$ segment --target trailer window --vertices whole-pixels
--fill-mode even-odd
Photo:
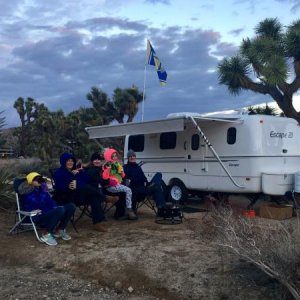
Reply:
[[[228,127],[227,136],[227,143],[230,144],[234,144],[236,141],[236,128],[234,127],[230,127],[229,129]]]
[[[197,134],[193,134],[191,140],[191,146],[192,150],[197,150],[199,149],[200,139],[199,135]]]
[[[176,136],[177,138],[176,132],[168,132],[166,133],[161,133],[160,138],[160,149],[174,149],[176,146]]]
[[[131,149],[136,152],[143,152],[144,150],[144,135],[131,135],[133,136],[129,136],[128,145],[128,149]]]

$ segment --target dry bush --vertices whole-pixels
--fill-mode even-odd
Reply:
[[[24,176],[30,172],[35,171],[46,176],[49,176],[49,166],[52,167],[55,163],[50,162],[51,165],[49,165],[49,162],[43,162],[38,159],[30,158],[32,159],[1,159],[0,162],[0,210],[4,210],[6,211],[15,207],[15,197],[13,189],[13,182],[14,178]]]
[[[293,222],[286,226],[278,222],[262,222],[262,219],[257,218],[253,219],[243,217],[238,215],[234,215],[232,210],[228,207],[220,207],[213,210],[212,217],[212,221],[217,233],[216,240],[218,245],[229,249],[241,257],[252,263],[269,276],[277,280],[288,290],[295,299],[300,299],[300,233],[299,222]]]
[[[0,169],[0,210],[6,210],[12,206],[12,201],[14,198],[13,190],[12,185],[12,174],[8,171],[4,169]]]

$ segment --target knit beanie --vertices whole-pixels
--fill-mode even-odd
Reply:
[[[131,156],[136,156],[136,154],[131,148],[127,153],[127,158],[129,158]]]
[[[102,157],[101,156],[98,152],[94,152],[96,153],[93,153],[90,159],[91,162],[95,160],[101,160],[104,158]]]

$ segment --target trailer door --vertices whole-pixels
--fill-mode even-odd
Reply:
[[[208,162],[207,164],[206,158],[205,160],[208,150],[208,148],[205,142],[201,136],[197,133],[193,133],[190,135],[188,135],[187,148],[186,147],[187,155],[187,171],[189,179],[188,181],[190,186],[188,187],[191,189],[206,189],[207,183]]]

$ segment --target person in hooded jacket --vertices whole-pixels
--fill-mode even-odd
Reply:
[[[87,205],[91,205],[91,210],[92,218],[95,230],[102,232],[108,231],[102,223],[105,219],[104,214],[102,207],[102,201],[104,201],[104,196],[99,189],[89,185],[90,178],[85,169],[83,168],[76,169],[76,159],[72,154],[68,153],[63,153],[60,157],[60,167],[55,172],[53,176],[55,187],[56,193],[60,202],[74,202],[76,206]]]
[[[55,238],[61,238],[64,240],[69,240],[71,239],[70,235],[66,232],[67,225],[71,218],[74,214],[76,207],[73,203],[69,203],[63,206],[58,206],[54,200],[49,194],[47,185],[44,178],[38,172],[32,172],[27,175],[25,180],[18,186],[18,192],[20,196],[22,209],[26,211],[38,211],[37,215],[32,218],[34,222],[47,230],[47,232],[40,237],[40,240],[51,246],[57,245],[57,242]]]
[[[116,150],[112,148],[107,148],[104,152],[104,156],[105,162],[103,165],[103,171],[102,176],[104,180],[109,180],[109,187],[106,187],[108,191],[113,193],[126,192],[126,204],[128,219],[133,220],[137,219],[136,215],[132,208],[132,192],[130,188],[122,184],[123,179],[125,175],[123,168],[119,160],[118,154]]]

